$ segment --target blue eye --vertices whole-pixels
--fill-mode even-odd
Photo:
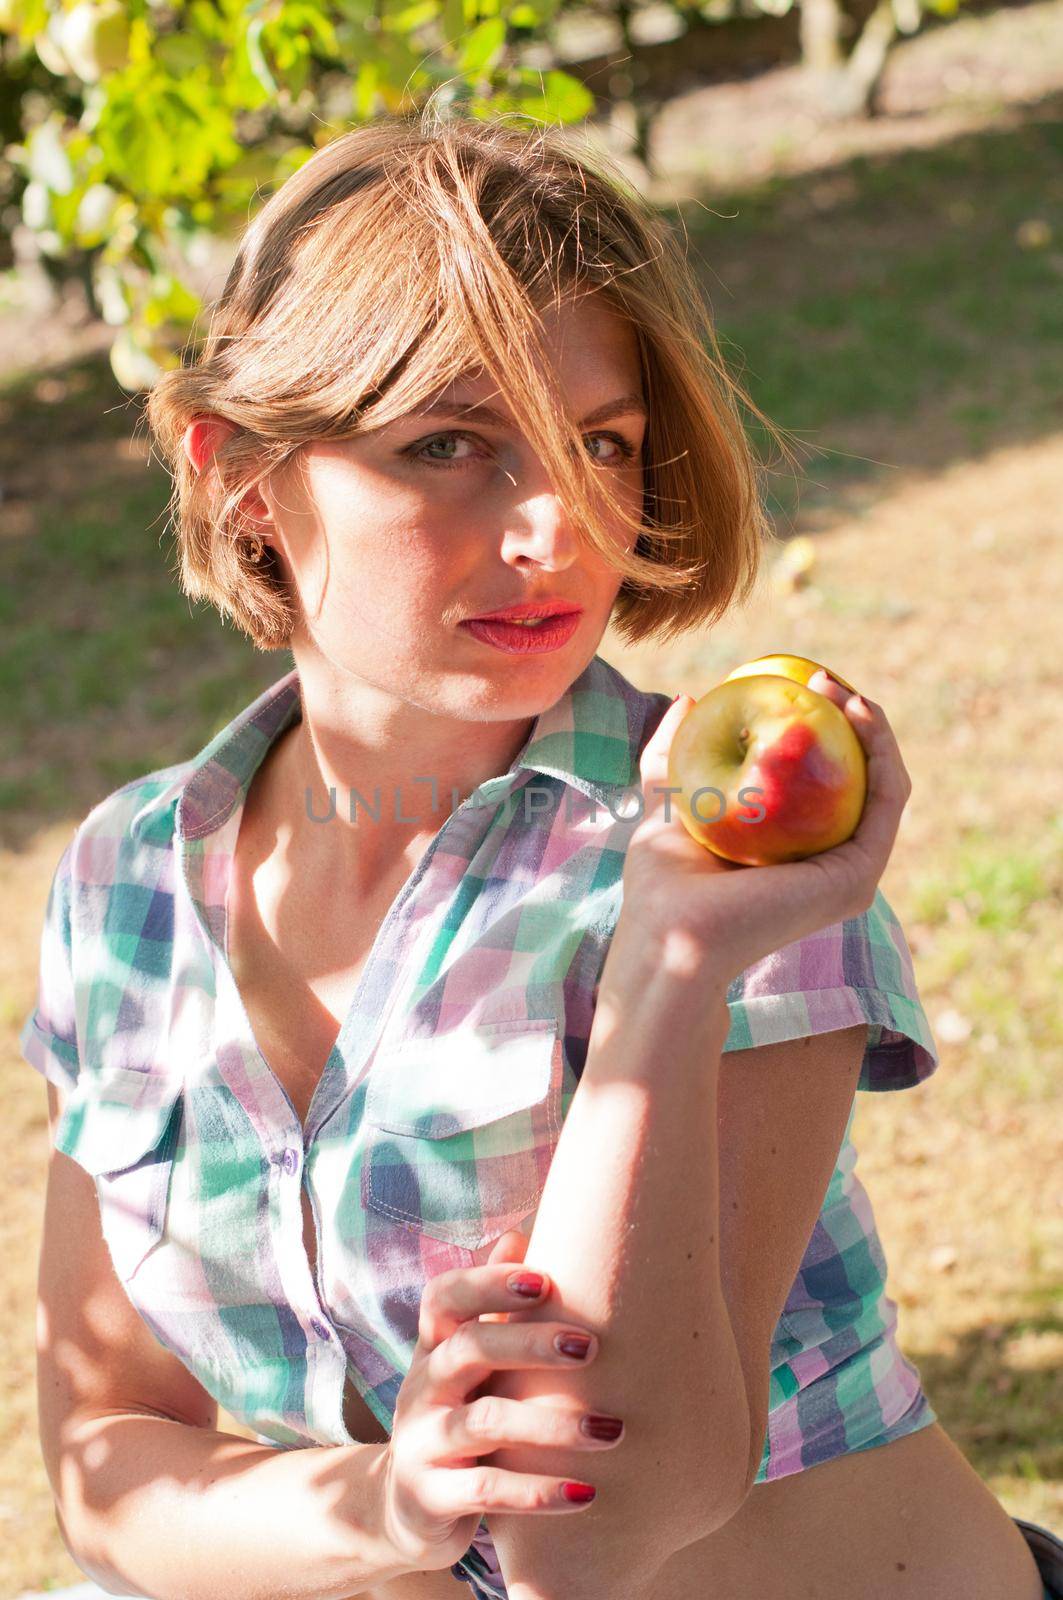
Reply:
[[[405,448],[400,453],[429,466],[447,468],[458,468],[467,464],[474,457],[444,459],[424,454],[432,447],[444,442],[466,441],[477,442],[477,436],[458,430],[446,430]],[[637,453],[636,448],[622,436],[614,433],[599,433],[585,436],[589,438],[605,439],[616,445],[619,454],[617,458],[604,460],[602,465],[615,465],[617,461],[631,460]]]
[[[464,439],[468,441],[470,436],[462,433],[452,432],[436,435],[426,441],[422,445],[414,447],[413,453],[415,458],[431,461],[437,464],[447,465],[454,464],[451,460],[441,460],[437,457],[425,456],[424,452],[434,445],[442,443],[452,444]]]

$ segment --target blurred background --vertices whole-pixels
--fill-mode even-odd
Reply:
[[[439,98],[474,116],[516,112],[567,125],[613,156],[689,242],[728,360],[759,406],[798,440],[797,463],[763,452],[776,534],[755,599],[714,628],[664,648],[626,648],[609,630],[599,652],[642,687],[701,695],[739,662],[773,650],[812,656],[885,705],[915,785],[883,886],[907,933],[942,1064],[918,1091],[860,1096],[853,1135],[887,1255],[903,1350],[916,1363],[944,1427],[1009,1512],[1063,1531],[1063,1136],[1063,832],[1059,777],[1063,727],[1063,2],[999,5],[951,0],[591,0],[128,0],[0,0],[0,690],[5,711],[0,789],[0,1079],[9,1130],[0,1221],[0,1336],[8,1353],[0,1388],[0,1595],[59,1589],[81,1579],[57,1531],[36,1431],[34,1301],[47,1149],[45,1085],[18,1055],[17,1033],[34,1000],[41,923],[50,877],[75,824],[121,782],[189,756],[293,661],[261,652],[177,588],[166,475],[149,453],[141,406],[146,385],[179,360],[200,311],[222,287],[240,230],[263,196],[329,138],[372,116]]]

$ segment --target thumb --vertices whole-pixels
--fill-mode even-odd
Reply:
[[[644,807],[642,815],[644,819],[665,810],[668,781],[668,757],[673,738],[679,726],[695,702],[688,694],[680,693],[666,710],[642,752],[640,763]]]

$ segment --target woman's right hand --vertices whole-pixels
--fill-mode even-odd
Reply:
[[[557,1337],[572,1333],[590,1339],[582,1364],[595,1359],[598,1342],[593,1334],[568,1322],[507,1322],[505,1312],[543,1304],[552,1289],[544,1273],[541,1293],[530,1297],[512,1292],[506,1280],[520,1274],[527,1238],[513,1229],[497,1240],[485,1265],[444,1271],[427,1282],[420,1303],[418,1338],[409,1370],[399,1388],[384,1473],[384,1535],[413,1571],[448,1568],[467,1551],[483,1514],[493,1511],[534,1513],[575,1511],[591,1501],[566,1498],[564,1478],[501,1470],[477,1459],[507,1445],[538,1444],[594,1451],[610,1447],[620,1440],[598,1441],[580,1430],[580,1413],[476,1393],[497,1369],[574,1367],[577,1363],[554,1345]]]

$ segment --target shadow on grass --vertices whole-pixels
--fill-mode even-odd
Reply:
[[[953,1354],[906,1351],[917,1369],[942,1426],[984,1481],[1005,1477],[1023,1478],[1031,1482],[1055,1482],[1063,1475],[1063,1439],[1054,1421],[1063,1413],[1063,1374],[1057,1361],[1046,1360],[1044,1365],[1021,1368],[1008,1363],[1006,1346],[1024,1335],[1058,1339],[1060,1323],[1051,1303],[1059,1293],[1044,1289],[1045,1311],[992,1324],[989,1329],[972,1329],[959,1337]],[[1034,1290],[1032,1300],[1041,1298]]]
[[[156,461],[147,462],[123,447],[134,435],[141,444],[147,436],[128,397],[118,388],[105,355],[76,362],[0,393],[0,481],[5,491],[3,509],[26,530],[0,538],[0,686],[9,743],[0,780],[0,844],[22,850],[43,827],[62,820],[78,821],[106,794],[132,778],[190,757],[232,716],[293,664],[290,652],[261,653],[210,608],[187,600],[178,586],[176,547],[168,527],[169,479]]]
[[[680,207],[717,321],[726,358],[770,417],[828,453],[808,453],[797,476],[777,465],[768,503],[784,536],[798,511],[813,518],[818,507],[852,512],[885,487],[888,472],[913,466],[929,470],[1059,428],[1063,415],[1063,94],[1011,114],[1010,123],[931,148],[868,156]],[[0,388],[0,480],[16,531],[0,538],[0,681],[12,744],[0,786],[0,843],[22,849],[45,824],[80,819],[97,800],[130,778],[190,757],[226,720],[292,665],[289,653],[261,654],[208,607],[189,603],[179,590],[167,512],[169,481],[157,463],[132,459],[122,442],[147,437],[138,401],[121,392],[103,355]]]
[[[785,472],[773,481],[771,504],[783,534],[798,508],[812,517],[826,503],[842,511],[862,506],[899,466],[933,471],[1063,427],[1063,93],[1009,111],[1009,120],[928,148],[862,155],[810,173],[776,177],[746,191],[710,192],[679,207],[727,356],[764,412],[827,455],[801,449],[802,479]],[[860,458],[869,441],[877,460]]]

